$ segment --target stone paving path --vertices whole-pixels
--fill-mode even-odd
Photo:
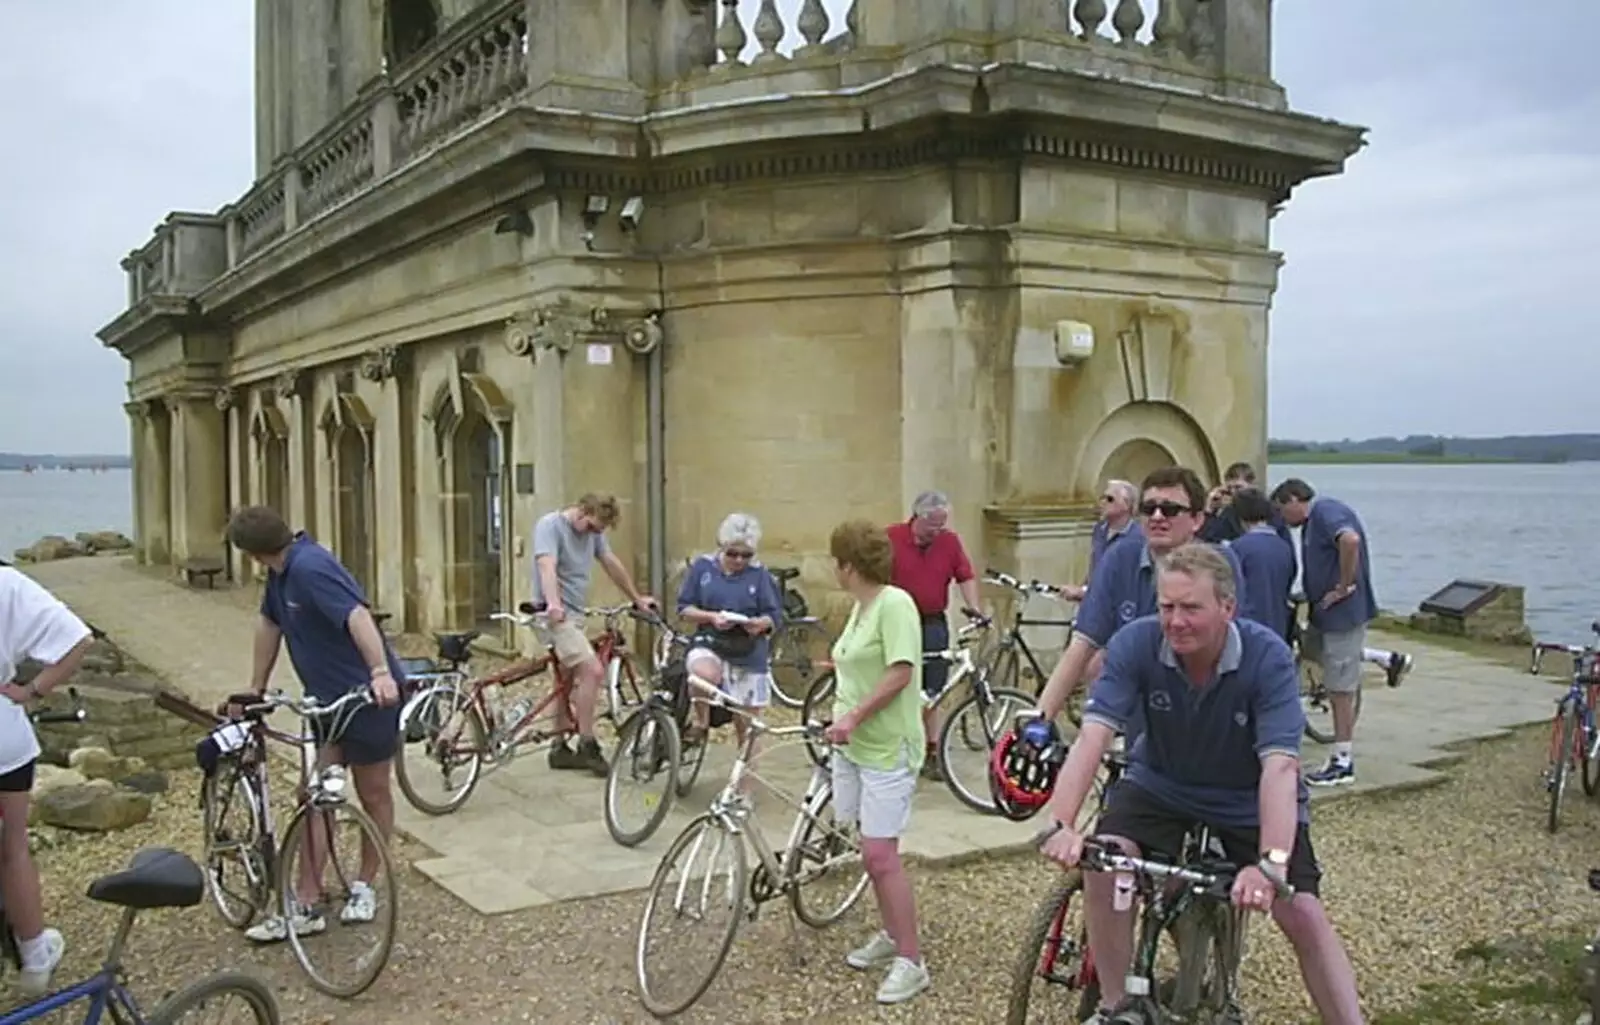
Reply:
[[[556,901],[646,887],[662,853],[686,821],[702,811],[725,780],[733,749],[725,743],[713,745],[696,787],[676,805],[654,837],[634,849],[613,844],[602,821],[603,781],[575,773],[552,773],[542,753],[530,753],[485,774],[469,801],[453,815],[430,818],[400,801],[399,826],[438,854],[415,867],[482,913],[499,913]],[[1358,785],[1318,794],[1318,799],[1428,784],[1442,778],[1438,767],[1458,756],[1447,748],[1549,717],[1559,690],[1548,682],[1445,648],[1375,634],[1370,643],[1404,645],[1416,655],[1416,667],[1400,689],[1389,690],[1372,673],[1357,736]],[[129,559],[102,557],[31,566],[28,571],[140,661],[196,701],[211,704],[248,682],[254,590],[192,591],[134,566]],[[923,783],[904,848],[913,857],[943,861],[1016,847],[1030,839],[1035,827],[977,815],[958,804],[943,785]],[[803,747],[790,745],[765,755],[758,769],[766,780],[796,795],[803,790],[809,770]],[[794,815],[770,794],[759,800],[769,838],[780,847]],[[273,685],[296,689],[299,683],[283,657]],[[1311,765],[1326,756],[1318,745],[1308,745],[1304,758]]]

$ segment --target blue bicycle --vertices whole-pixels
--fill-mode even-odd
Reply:
[[[157,908],[191,907],[201,902],[206,889],[200,867],[184,853],[168,848],[148,848],[135,853],[128,868],[95,880],[88,889],[88,898],[125,909],[102,968],[91,977],[0,1015],[0,1025],[18,1025],[42,1020],[81,1001],[88,1002],[83,1025],[96,1025],[108,1019],[114,1025],[174,1025],[195,1011],[214,1016],[219,1008],[242,1005],[243,1021],[263,1025],[279,1025],[279,1012],[274,996],[264,983],[243,973],[225,972],[205,978],[171,995],[146,1016],[125,986],[122,955],[137,912]],[[2,928],[5,959],[20,971],[20,958],[9,928]]]

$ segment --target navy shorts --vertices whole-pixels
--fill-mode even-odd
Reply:
[[[352,713],[339,736],[326,736],[326,728],[344,717],[339,715],[330,720],[313,720],[313,729],[320,746],[338,746],[342,755],[341,763],[351,766],[377,764],[393,758],[398,744],[400,706],[383,707],[367,705]]]
[[[921,621],[923,653],[948,650],[950,642],[950,633],[945,614],[925,615]],[[938,695],[946,685],[951,664],[943,659],[925,660],[923,664],[922,686],[924,694],[930,699]]]
[[[1202,823],[1192,817],[1170,808],[1145,790],[1120,779],[1106,794],[1104,809],[1094,829],[1095,834],[1121,837],[1135,843],[1146,856],[1156,860],[1170,860],[1179,857],[1185,833]],[[1286,873],[1287,881],[1297,893],[1319,894],[1322,873],[1315,854],[1308,824],[1301,822],[1298,828]],[[1228,860],[1241,868],[1255,865],[1260,861],[1259,830],[1253,827],[1228,827],[1208,824],[1213,836],[1221,845]]]
[[[26,793],[31,791],[35,779],[36,765],[36,759],[0,776],[0,792],[9,793]]]

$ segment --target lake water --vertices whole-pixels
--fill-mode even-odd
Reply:
[[[1383,607],[1409,613],[1426,596],[1457,577],[1495,580],[1526,585],[1530,626],[1543,637],[1574,642],[1586,638],[1589,623],[1600,615],[1600,541],[1588,526],[1586,508],[1600,505],[1600,462],[1553,465],[1464,464],[1456,465],[1284,465],[1271,467],[1269,482],[1299,475],[1320,492],[1347,502],[1362,516],[1371,540],[1378,596]],[[0,472],[0,554],[26,546],[44,534],[106,529],[131,532],[131,475],[126,469],[103,472]]]

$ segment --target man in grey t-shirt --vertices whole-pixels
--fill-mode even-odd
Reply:
[[[595,711],[605,674],[582,627],[594,561],[598,561],[616,585],[641,609],[654,610],[655,600],[639,592],[626,567],[607,545],[604,535],[620,518],[615,496],[587,493],[573,505],[540,517],[533,530],[533,603],[544,604],[555,655],[574,681],[573,707],[579,741],[576,749],[569,748],[564,739],[552,746],[548,759],[552,769],[586,769],[603,778],[610,769],[594,736]],[[572,727],[557,704],[557,728],[566,731]]]

